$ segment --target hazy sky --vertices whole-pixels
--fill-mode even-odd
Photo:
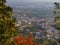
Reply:
[[[9,2],[55,2],[59,0],[57,0],[6,0]],[[60,0],[59,1],[60,3]]]

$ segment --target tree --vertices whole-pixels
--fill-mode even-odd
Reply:
[[[54,13],[56,15],[54,19],[54,23],[56,27],[56,28],[60,30],[60,15],[59,17],[60,13],[60,4],[57,2],[53,3],[55,4]],[[58,43],[60,43],[60,39],[57,39]]]
[[[11,45],[11,39],[14,35],[18,34],[17,33],[16,20],[12,15],[13,11],[11,7],[5,5],[6,1],[7,0],[0,0],[0,45]],[[13,17],[13,18],[12,19],[12,17]]]
[[[27,37],[27,45],[32,45],[33,44],[32,40],[32,36],[29,34]]]
[[[29,34],[26,39],[22,36],[20,35],[18,35],[14,37],[13,40],[14,44],[17,45],[39,45],[37,42],[33,43],[32,38],[31,34],[30,36]]]
[[[60,4],[57,2],[53,3],[55,4],[54,13],[55,14],[54,23],[56,26],[56,28],[60,30],[60,15],[59,17],[60,13]]]

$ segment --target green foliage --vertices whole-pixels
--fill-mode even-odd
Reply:
[[[56,9],[60,9],[60,5],[59,7],[60,4],[57,2],[53,3],[55,4]]]
[[[60,16],[56,16],[54,20],[54,25],[55,23],[56,28],[60,30]]]
[[[0,3],[5,3],[7,1],[5,0],[0,0]]]
[[[57,29],[60,29],[60,21],[59,23],[60,19],[60,15],[59,17],[60,13],[60,10],[59,12],[60,8],[60,4],[57,2],[53,3],[55,4],[54,12],[55,16],[54,21],[55,24]]]
[[[54,19],[54,23],[56,27],[56,28],[60,30],[60,16],[58,16],[58,13],[60,15],[60,10],[59,12],[60,8],[60,4],[56,2],[53,4],[55,4],[54,13],[56,15]],[[57,39],[58,43],[60,43],[60,39]]]
[[[60,11],[60,4],[57,2],[54,3],[55,5],[53,13],[55,14],[59,14],[60,13],[59,9]]]
[[[5,5],[6,0],[0,0],[0,45],[10,45],[12,43],[11,40],[12,42],[11,38],[18,33],[17,32],[16,29],[17,31],[16,23],[16,19],[14,18],[12,18],[12,14],[13,12],[12,8],[9,7]]]

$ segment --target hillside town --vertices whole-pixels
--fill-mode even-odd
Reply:
[[[54,22],[53,21],[54,19],[48,16],[47,18],[34,17],[27,17],[25,13],[23,16],[19,15],[16,15],[17,19],[17,25],[19,28],[19,30],[20,34],[25,35],[26,38],[26,35],[30,34],[34,36],[32,37],[36,39],[42,39],[40,38],[46,39],[50,40],[49,39],[55,40],[60,38],[60,32],[58,29],[57,30],[55,26],[54,28]]]

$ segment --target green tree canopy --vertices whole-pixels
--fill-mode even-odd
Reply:
[[[54,22],[56,26],[56,28],[60,29],[60,4],[57,2],[53,3],[55,4],[54,13],[55,15]]]
[[[15,18],[12,18],[13,11],[11,7],[5,5],[6,1],[7,0],[0,0],[0,45],[11,45],[11,39],[14,35],[18,34],[17,33],[16,20]]]
[[[53,4],[55,4],[54,13],[56,15],[54,19],[54,25],[55,23],[56,28],[60,30],[60,3],[56,2]],[[56,40],[59,42],[60,44],[60,38]]]

